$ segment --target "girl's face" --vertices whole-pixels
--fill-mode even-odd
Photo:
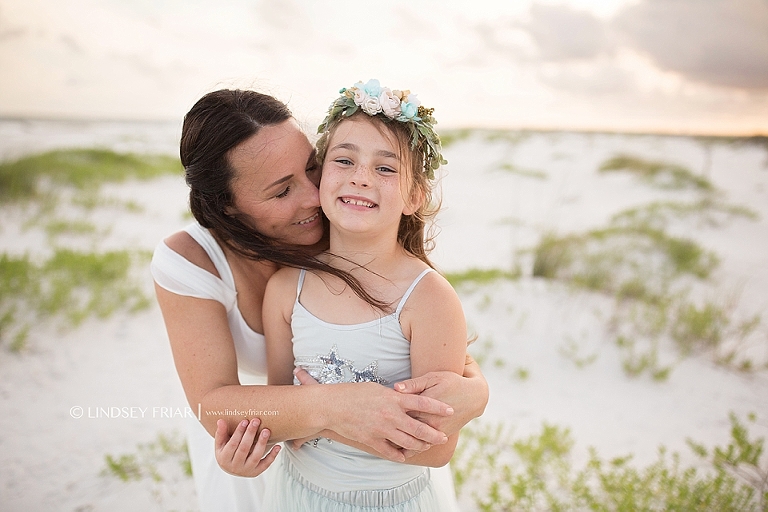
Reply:
[[[281,123],[261,128],[259,132],[232,149],[228,156],[230,164],[234,170],[234,177],[231,185],[234,196],[234,207],[236,212],[245,215],[251,226],[260,233],[278,240],[282,243],[296,245],[312,245],[319,241],[323,233],[317,184],[319,174],[313,148],[293,118]]]
[[[397,233],[401,215],[413,214],[417,206],[413,200],[407,200],[409,175],[406,162],[401,156],[398,139],[385,128],[376,125],[364,115],[343,121],[337,126],[328,143],[320,186],[320,199],[323,210],[334,228],[349,232],[372,234],[384,231]]]

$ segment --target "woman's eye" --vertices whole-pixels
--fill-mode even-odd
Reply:
[[[287,196],[290,190],[290,186],[289,186],[285,188],[285,190],[275,196],[278,198],[282,198]]]

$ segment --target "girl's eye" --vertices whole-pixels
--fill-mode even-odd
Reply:
[[[278,198],[282,198],[287,196],[291,188],[290,186],[289,186],[285,188],[285,190],[275,196]]]
[[[398,172],[396,170],[388,167],[378,167],[379,172],[385,173],[389,173],[389,174]]]
[[[352,164],[351,160],[344,158],[338,158],[334,161],[337,163],[344,165],[352,165]]]

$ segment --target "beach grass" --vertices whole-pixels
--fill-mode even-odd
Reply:
[[[0,255],[0,340],[9,341],[11,350],[18,351],[23,348],[30,326],[47,319],[60,318],[65,326],[78,326],[88,317],[106,318],[119,310],[133,312],[147,308],[152,302],[137,283],[131,271],[135,264],[148,261],[149,253],[123,250],[100,253],[82,252],[58,248],[46,261],[36,262],[27,255],[21,256]]]
[[[687,443],[701,464],[684,466],[678,453],[669,453],[663,446],[659,447],[657,460],[644,467],[634,466],[631,455],[604,459],[591,447],[587,462],[579,467],[573,464],[574,441],[569,429],[544,423],[539,433],[516,439],[511,430],[502,424],[484,424],[464,428],[451,466],[457,495],[469,494],[478,510],[487,511],[505,510],[526,511],[554,510],[561,511],[592,510],[605,511],[644,510],[648,511],[689,510],[720,512],[731,511],[766,511],[768,506],[768,463],[763,454],[764,438],[751,435],[749,429],[756,426],[754,414],[742,421],[732,414],[730,436],[727,445],[707,448],[688,439]]]
[[[668,189],[682,189],[689,188],[706,192],[713,191],[714,187],[710,181],[703,177],[696,175],[685,167],[677,164],[661,161],[648,160],[634,155],[620,154],[605,160],[599,167],[599,172],[628,172],[657,187]]]
[[[130,178],[141,179],[150,179],[166,174],[181,174],[182,168],[177,158],[161,155],[140,155],[129,153],[121,153],[106,149],[92,148],[88,149],[69,149],[55,150],[23,157],[17,160],[0,163],[0,203],[14,202],[32,199],[40,196],[42,182],[48,182],[52,187],[64,185],[80,189],[96,188],[104,182],[119,182]]]
[[[485,269],[471,268],[464,271],[444,273],[444,276],[455,289],[467,285],[484,285],[501,280],[515,280],[521,277],[520,269],[516,269],[512,271],[495,268]]]

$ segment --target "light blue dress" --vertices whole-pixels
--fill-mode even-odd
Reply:
[[[424,467],[390,462],[344,444],[321,438],[305,444],[298,450],[282,449],[265,495],[265,509],[276,512],[314,511],[321,512],[344,512],[380,510],[389,512],[450,511],[458,509],[451,484],[449,493],[443,476],[437,489],[431,473],[447,471],[441,468],[437,471]],[[418,283],[431,269],[427,269],[414,280],[400,301],[394,313],[365,323],[349,325],[331,324],[315,316],[300,303],[300,296],[306,272],[300,271],[291,324],[293,335],[293,350],[296,366],[304,368],[321,384],[348,382],[376,382],[391,387],[397,382],[411,377],[410,344],[403,334],[399,321],[400,314],[409,296]]]

